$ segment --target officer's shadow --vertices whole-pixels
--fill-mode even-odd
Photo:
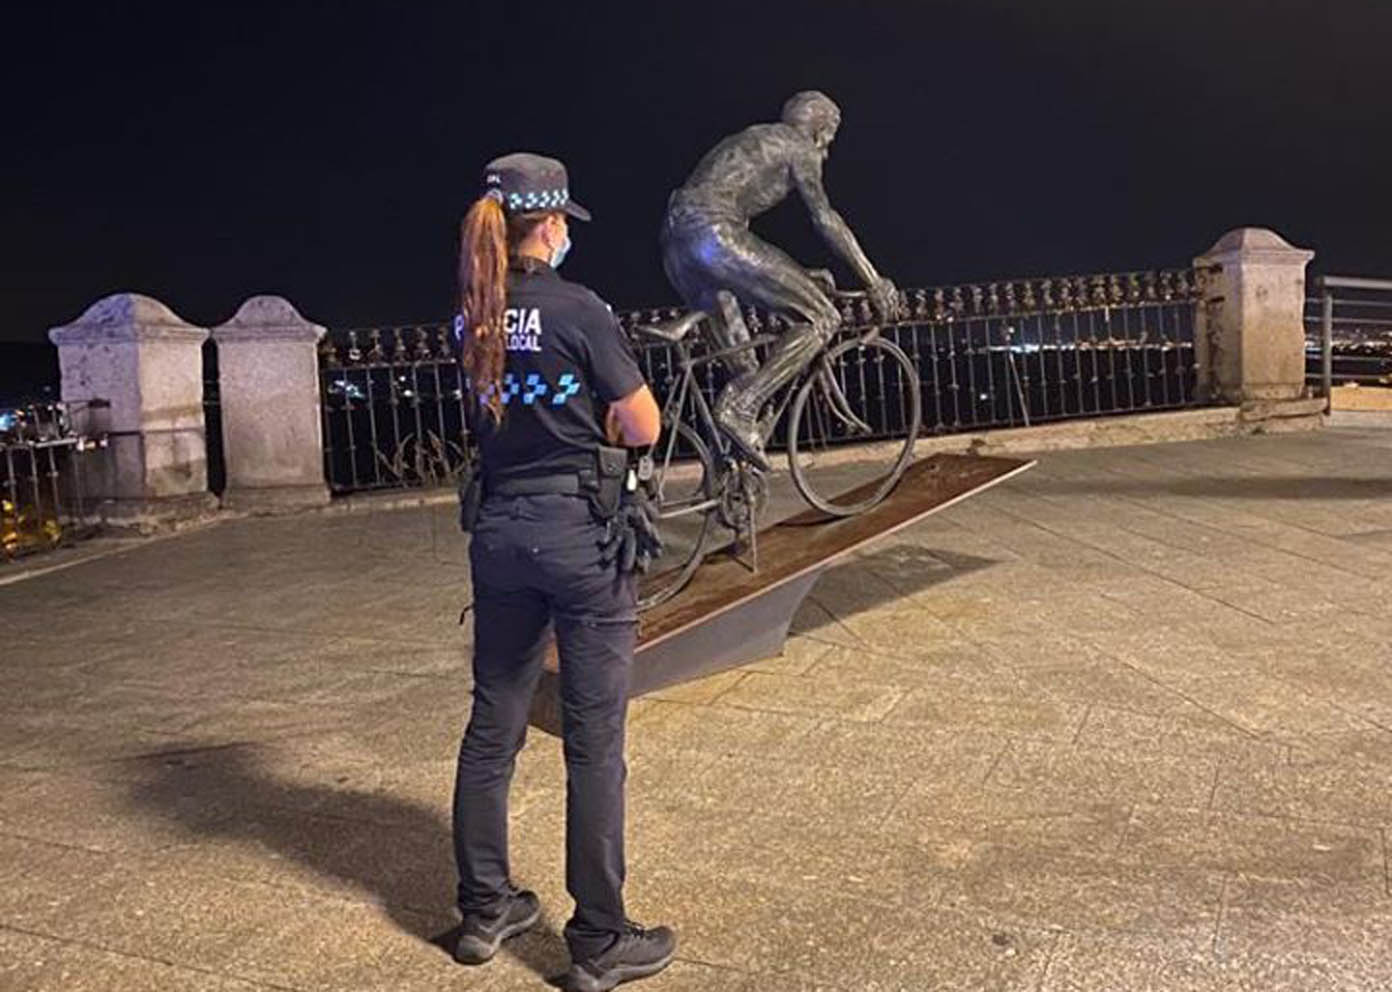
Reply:
[[[258,850],[257,862],[273,874],[282,872],[278,864],[298,864],[327,879],[343,882],[374,899],[400,928],[450,955],[459,929],[453,905],[455,874],[448,822],[435,809],[390,795],[287,780],[269,769],[249,745],[174,747],[135,759],[144,771],[130,791],[134,804],[205,838],[238,842],[242,849]],[[539,928],[506,942],[501,953],[511,955],[542,977],[551,980],[568,965],[567,948],[554,921],[545,915]]]

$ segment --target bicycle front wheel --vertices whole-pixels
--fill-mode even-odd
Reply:
[[[715,473],[709,449],[695,430],[685,423],[679,422],[672,426],[664,425],[665,445],[675,442],[674,458],[664,458],[656,467],[657,508],[664,552],[655,564],[657,571],[641,580],[638,603],[639,611],[647,610],[673,597],[685,587],[701,562],[718,506],[715,497]]]
[[[916,368],[903,350],[891,341],[877,337],[848,340],[830,349],[799,388],[789,411],[788,455],[792,478],[799,493],[814,507],[833,516],[852,516],[873,507],[888,495],[909,464],[921,421],[921,392]]]

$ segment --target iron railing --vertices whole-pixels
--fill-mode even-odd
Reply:
[[[1326,275],[1313,280],[1314,294],[1306,298],[1305,320],[1306,336],[1306,384],[1317,385],[1328,402],[1334,382],[1392,386],[1392,280]]]
[[[876,325],[908,354],[919,371],[924,406],[923,431],[936,434],[1193,405],[1195,380],[1194,317],[1199,291],[1195,272],[1183,270],[1045,279],[1018,280],[905,291],[905,314],[898,321],[880,325],[865,299],[842,299],[843,326],[851,332]],[[659,394],[675,381],[672,357],[667,347],[643,348],[646,374]],[[674,317],[679,309],[634,311],[621,316],[625,326]],[[750,311],[744,316],[752,332],[781,329],[787,320]],[[699,384],[711,402],[721,384],[708,365]]]
[[[461,372],[456,362],[449,327],[442,323],[356,330],[327,334],[320,344],[321,396],[326,473],[333,491],[345,491],[442,483],[452,477],[461,463],[465,448],[464,403]]]
[[[49,548],[86,531],[90,525],[83,475],[83,453],[105,445],[105,439],[81,436],[73,431],[70,404],[46,403],[0,409],[0,543],[5,560]]]
[[[941,434],[1075,418],[1172,409],[1196,404],[1194,327],[1200,285],[1193,269],[1017,280],[905,291],[903,316],[887,325],[877,320],[865,298],[842,298],[843,329],[848,333],[877,326],[909,355],[919,372],[925,433]],[[463,391],[447,323],[332,331],[320,346],[326,471],[335,492],[436,483],[450,479],[463,456]],[[634,342],[645,375],[661,400],[677,377],[676,357],[670,345]],[[752,335],[768,343],[787,323],[786,318],[751,310],[744,315]],[[678,308],[654,308],[621,313],[620,322],[625,329],[679,315]],[[712,403],[722,382],[712,363],[698,368],[698,384]],[[872,426],[903,423],[900,410],[866,410]]]

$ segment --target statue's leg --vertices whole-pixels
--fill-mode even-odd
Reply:
[[[734,348],[748,344],[751,338],[735,295],[728,290],[720,290],[714,294],[715,308],[706,308],[712,312],[713,335],[721,348]],[[722,359],[730,373],[732,381],[738,377],[752,375],[759,367],[757,357],[753,348],[745,348]]]
[[[784,333],[761,368],[751,350],[748,361],[732,367],[737,373],[720,394],[716,406],[716,418],[726,433],[752,462],[768,468],[763,453],[765,434],[773,425],[759,422],[764,405],[807,365],[839,325],[840,316],[817,280],[787,254],[758,238],[745,227],[716,221],[709,225],[665,229],[663,242],[664,266],[671,281],[681,294],[719,318],[715,332],[732,345],[750,338],[739,310],[738,301],[803,318]]]
[[[840,314],[808,272],[778,249],[751,236],[741,245],[740,258],[747,263],[735,272],[732,289],[740,298],[772,310],[799,316],[804,320],[785,331],[760,368],[755,373],[742,375],[727,386],[717,402],[716,416],[723,429],[751,459],[766,466],[762,446],[774,425],[759,417],[776,393],[799,374],[827,342],[840,324]]]
[[[708,313],[711,342],[719,349],[735,348],[748,343],[750,335],[735,294],[727,288],[725,271],[728,260],[738,256],[732,248],[729,225],[716,222],[708,224],[665,224],[661,238],[663,265],[668,279],[688,306]],[[724,360],[732,379],[751,374],[758,369],[758,360],[752,348],[735,353]]]

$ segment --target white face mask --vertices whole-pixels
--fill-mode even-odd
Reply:
[[[567,232],[564,242],[553,253],[550,263],[552,267],[558,269],[563,262],[571,247],[571,241]]]

